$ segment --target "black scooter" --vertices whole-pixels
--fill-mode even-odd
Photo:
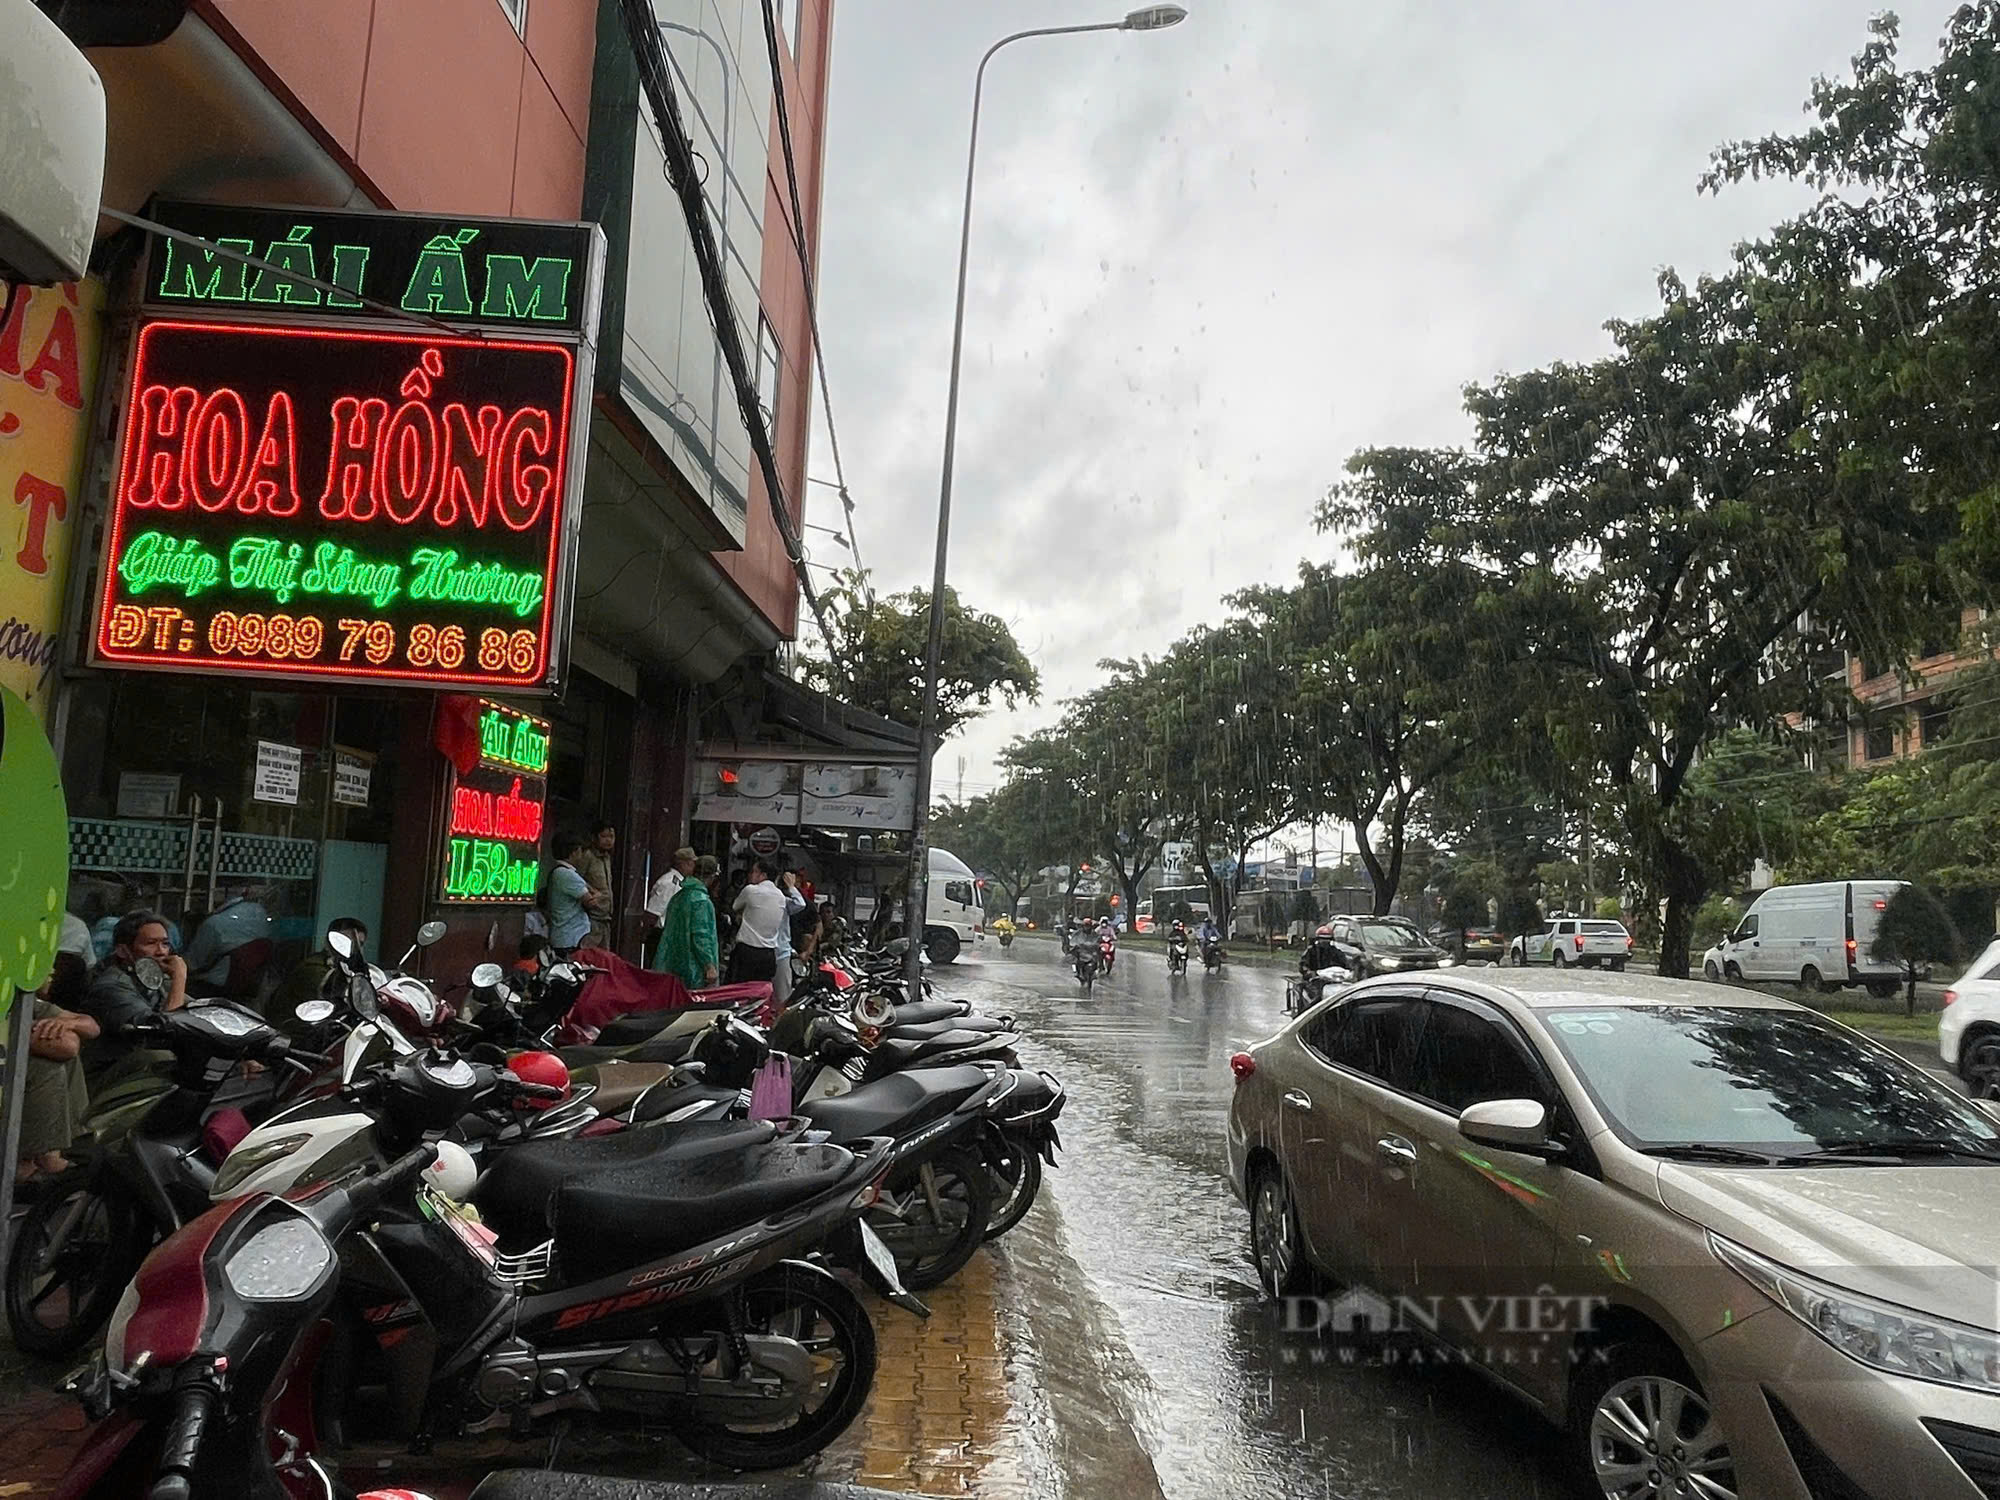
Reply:
[[[1169,935],[1167,947],[1167,971],[1170,976],[1184,975],[1188,969],[1189,945],[1188,938],[1184,932],[1176,932]]]
[[[134,1096],[144,1113],[114,1145],[96,1150],[48,1185],[19,1227],[6,1264],[5,1312],[17,1347],[42,1356],[73,1352],[95,1336],[152,1246],[207,1210],[217,1168],[249,1121],[242,1115],[231,1133],[213,1109],[218,1090],[238,1064],[251,1059],[272,1066],[278,1077],[253,1084],[239,1099],[261,1111],[280,1083],[303,1078],[330,1064],[330,1058],[298,1047],[254,1013],[222,1001],[162,1013],[127,1026],[126,1032],[172,1057],[170,1080],[163,1089],[152,1078],[135,1079]]]
[[[1093,938],[1071,950],[1071,963],[1077,979],[1085,995],[1090,995],[1101,961]]]

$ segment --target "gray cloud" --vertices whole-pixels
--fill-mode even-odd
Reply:
[[[1301,557],[1330,555],[1309,524],[1313,502],[1353,449],[1375,443],[1451,443],[1465,436],[1458,391],[1466,381],[1604,349],[1603,321],[1646,311],[1661,267],[1704,270],[1803,199],[1771,183],[1698,199],[1693,184],[1716,143],[1794,124],[1812,74],[1843,70],[1876,6],[1864,0],[1685,0],[1673,6],[1549,0],[1503,7],[1419,0],[1382,6],[1331,0],[1190,0],[1191,20],[1168,33],[1035,39],[1008,49],[988,70],[969,293],[950,575],[969,600],[1008,617],[1045,674],[1042,709],[988,718],[940,757],[941,772],[966,755],[968,791],[992,783],[996,749],[1096,682],[1098,658],[1158,651],[1240,586],[1290,576]],[[1006,30],[1115,16],[1119,7],[1023,0],[999,8],[925,0],[839,0],[822,242],[821,317],[862,548],[885,588],[929,581],[970,88],[980,51]],[[1902,6],[1907,57],[1927,60],[1950,4]],[[832,474],[821,424],[812,472]]]

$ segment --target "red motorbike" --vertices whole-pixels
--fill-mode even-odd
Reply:
[[[1099,949],[1102,968],[1107,975],[1113,970],[1117,948],[1115,936],[1106,933],[1099,938]]]
[[[57,1500],[188,1500],[227,1495],[233,1500],[340,1500],[349,1493],[311,1456],[317,1446],[308,1380],[291,1377],[312,1367],[314,1353],[303,1348],[333,1302],[341,1271],[335,1245],[342,1234],[412,1185],[437,1154],[429,1145],[412,1151],[373,1176],[296,1201],[259,1193],[221,1204],[174,1233],[148,1258],[117,1307],[99,1357],[65,1384],[97,1422],[56,1490]]]

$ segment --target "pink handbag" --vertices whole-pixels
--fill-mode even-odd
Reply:
[[[773,1053],[760,1069],[754,1079],[748,1116],[754,1120],[779,1120],[791,1117],[794,1112],[790,1058],[781,1053]]]

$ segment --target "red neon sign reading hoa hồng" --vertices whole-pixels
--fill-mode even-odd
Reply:
[[[522,796],[522,778],[516,776],[507,791],[498,794],[472,786],[460,785],[453,793],[450,834],[480,836],[515,842],[532,842],[540,840],[544,808],[542,802]]]
[[[521,688],[539,687],[548,679],[566,527],[575,355],[562,343],[158,320],[140,330],[103,576],[95,655],[108,664]],[[274,605],[297,623],[268,651],[228,620],[275,618]]]

